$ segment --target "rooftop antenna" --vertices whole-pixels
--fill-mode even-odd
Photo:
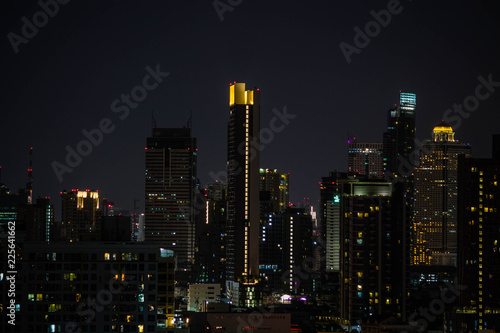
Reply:
[[[192,110],[190,110],[190,117],[187,122],[186,127],[190,129],[192,128]]]
[[[156,121],[154,117],[154,110],[152,110],[152,133],[153,131],[156,127]]]

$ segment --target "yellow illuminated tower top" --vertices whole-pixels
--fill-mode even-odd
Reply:
[[[453,128],[443,121],[442,122],[433,128],[432,139],[432,141],[437,142],[454,142],[454,135]]]
[[[245,90],[245,83],[236,83],[236,81],[232,84],[230,84],[230,98],[229,105],[231,106],[235,104],[242,105],[253,105],[254,103],[254,91],[252,90]]]

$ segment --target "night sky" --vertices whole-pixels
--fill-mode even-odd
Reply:
[[[34,148],[34,196],[51,196],[56,208],[56,220],[60,219],[60,190],[93,188],[122,208],[132,210],[134,198],[140,199],[141,212],[144,206],[144,147],[151,130],[151,114],[153,110],[158,127],[183,127],[193,112],[192,125],[193,135],[198,138],[198,174],[202,185],[214,180],[208,174],[225,170],[226,161],[229,81],[247,82],[247,89],[257,87],[261,89],[261,127],[269,127],[273,107],[298,116],[261,151],[261,167],[290,173],[290,197],[294,204],[309,196],[314,204],[319,198],[319,180],[333,170],[347,170],[347,133],[361,141],[381,141],[386,122],[386,110],[397,102],[399,89],[417,94],[417,137],[421,140],[429,138],[433,126],[440,122],[445,111],[475,93],[479,75],[500,83],[500,17],[493,1],[402,1],[391,20],[348,64],[339,46],[342,41],[354,46],[355,26],[364,31],[366,23],[375,20],[369,11],[386,10],[390,1],[280,1],[244,1],[225,13],[221,21],[212,1],[72,1],[60,7],[58,13],[25,44],[19,44],[17,55],[7,36],[11,32],[22,36],[23,16],[33,23],[33,15],[42,9],[36,1],[10,1],[1,2],[2,54],[1,142],[0,155],[3,182],[14,191],[25,185],[29,146]],[[457,128],[456,139],[472,144],[473,157],[490,157],[491,135],[500,132],[500,86]],[[74,149],[84,137],[82,131],[97,128],[102,118],[109,118],[115,127],[88,156],[59,182],[51,165],[55,161],[65,164],[67,144]],[[141,84],[149,66],[154,69],[159,64],[160,71],[169,73],[123,121],[111,109],[111,102]]]

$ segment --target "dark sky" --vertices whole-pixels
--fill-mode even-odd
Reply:
[[[261,151],[261,166],[291,173],[291,201],[296,202],[307,196],[315,203],[319,198],[319,179],[331,170],[345,170],[347,161],[347,132],[363,141],[380,141],[385,127],[387,109],[398,102],[398,89],[417,93],[417,135],[419,139],[429,138],[433,126],[441,120],[446,109],[475,93],[479,75],[500,81],[500,32],[498,11],[493,1],[401,1],[402,12],[392,15],[391,20],[348,64],[339,46],[342,41],[353,46],[356,26],[364,30],[366,24],[374,19],[369,12],[387,9],[389,1],[257,1],[243,0],[220,20],[212,1],[71,1],[59,9],[27,44],[20,44],[17,55],[7,37],[10,32],[21,35],[24,15],[31,23],[40,6],[34,1],[5,1],[1,2],[2,52],[2,102],[0,161],[3,182],[13,190],[25,185],[29,146],[34,146],[34,196],[51,196],[60,217],[59,192],[63,189],[94,188],[121,207],[132,210],[134,197],[144,204],[144,146],[151,129],[151,109],[155,114],[158,127],[182,127],[193,111],[193,135],[198,138],[199,158],[198,175],[203,184],[212,181],[208,173],[225,170],[228,109],[228,83],[234,81],[261,88],[261,127],[268,127],[275,108],[298,116]],[[500,90],[499,86],[457,129],[456,139],[471,143],[474,157],[490,156],[492,133],[499,133]],[[59,182],[51,166],[52,161],[64,163],[67,145],[74,148],[84,137],[81,131],[95,129],[103,118],[110,118],[115,127],[88,156]],[[147,66],[155,67],[171,74],[122,120],[109,108],[112,102],[142,82]]]

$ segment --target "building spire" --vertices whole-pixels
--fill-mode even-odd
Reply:
[[[156,121],[154,117],[154,110],[152,110],[152,135],[154,131],[154,130],[156,127]]]

